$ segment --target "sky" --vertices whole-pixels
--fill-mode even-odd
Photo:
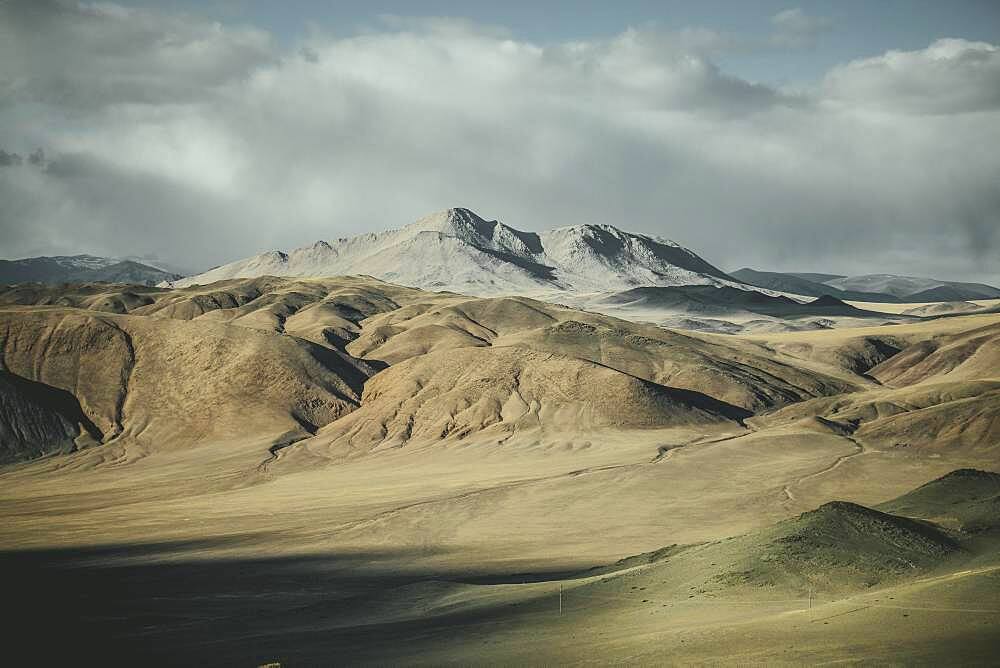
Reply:
[[[652,0],[518,2],[345,2],[193,0],[82,3],[56,0],[0,0],[0,258],[82,253],[150,257],[191,272],[265,251],[402,226],[432,211],[460,205],[524,231],[595,222],[673,239],[724,269],[908,274],[1000,284],[1000,4],[993,1],[769,2]]]

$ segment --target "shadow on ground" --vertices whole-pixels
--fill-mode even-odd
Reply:
[[[224,540],[99,546],[83,548],[0,552],[0,564],[7,615],[8,650],[36,665],[257,665],[278,660],[284,665],[400,662],[413,658],[420,642],[443,642],[451,623],[475,624],[505,617],[511,606],[500,605],[480,612],[384,623],[370,621],[373,607],[391,605],[395,592],[413,585],[433,587],[456,583],[489,584],[557,579],[569,575],[564,572],[517,574],[399,569],[399,564],[432,554],[432,550],[393,550],[265,558],[198,557],[200,551],[225,549],[230,541]]]

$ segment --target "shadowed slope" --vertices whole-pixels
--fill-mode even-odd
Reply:
[[[53,453],[68,452],[100,441],[103,436],[94,424],[83,412],[76,398],[68,392],[41,383],[30,381],[5,371],[0,371],[0,465]]]

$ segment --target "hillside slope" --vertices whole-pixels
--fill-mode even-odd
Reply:
[[[479,298],[423,292],[366,278],[304,279],[264,277],[173,289],[84,284],[65,289],[26,285],[0,292],[0,369],[73,396],[104,442],[126,439],[146,447],[173,448],[246,433],[291,434],[304,439],[331,422],[339,422],[328,442],[348,443],[363,449],[451,434],[506,434],[512,431],[656,427],[739,421],[753,412],[854,389],[867,381],[800,368],[766,349],[736,341],[700,338],[523,298]],[[54,443],[69,443],[81,430],[62,425]],[[290,437],[274,438],[277,445],[287,444]],[[41,453],[22,443],[19,451]]]
[[[609,428],[635,428],[696,425],[739,421],[750,412],[695,392],[665,387],[588,361],[558,355],[537,353],[520,347],[492,348],[467,347],[424,354],[401,362],[376,375],[366,385],[360,409],[326,428],[304,446],[311,452],[321,451],[327,456],[358,454],[379,447],[399,447],[411,441],[432,443],[474,436],[504,440],[517,431],[585,435]]]
[[[48,392],[72,397],[104,443],[122,441],[148,449],[171,449],[249,433],[276,434],[299,431],[303,436],[357,407],[364,380],[375,371],[368,365],[342,353],[296,338],[250,328],[224,324],[124,315],[105,315],[73,309],[53,308],[31,311],[10,306],[0,311],[0,368],[24,381],[40,385]],[[33,442],[21,444],[25,453],[42,453],[59,444],[50,427],[35,434]],[[7,415],[3,429],[16,430],[24,416]]]

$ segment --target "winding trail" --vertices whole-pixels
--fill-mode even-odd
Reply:
[[[548,482],[555,480],[616,470],[645,466],[649,462],[637,462],[633,463],[606,465],[574,470],[542,477],[515,480],[488,487],[471,490],[457,494],[438,497],[413,502],[379,512],[365,518],[354,520],[332,527],[330,532],[346,531],[370,524],[403,512],[435,504],[467,499],[482,495],[499,492],[534,484]]]
[[[757,433],[753,430],[748,430],[741,433],[734,434],[717,438],[713,440],[697,440],[690,442],[677,445],[663,445],[659,446],[657,454],[649,463],[661,463],[670,460],[676,451],[697,446],[711,446],[748,436]]]
[[[852,437],[844,436],[844,438],[850,441],[855,447],[855,451],[849,454],[839,456],[830,464],[814,472],[799,478],[793,482],[785,485],[782,490],[783,493],[786,497],[786,501],[795,501],[796,499],[790,488],[799,485],[806,481],[826,474],[836,469],[845,462],[856,457],[873,452],[868,450],[860,443]]]

